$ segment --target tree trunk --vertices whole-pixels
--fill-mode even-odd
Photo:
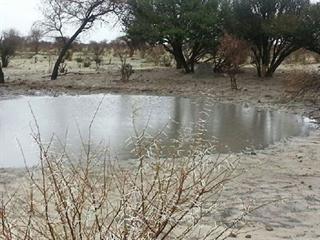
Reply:
[[[79,28],[74,34],[65,44],[61,50],[57,60],[54,66],[53,71],[51,75],[51,80],[56,80],[58,76],[59,72],[59,68],[61,63],[63,62],[64,58],[64,57],[74,41],[84,29],[88,22],[88,19],[86,19]]]
[[[7,56],[1,56],[2,66],[3,68],[7,68],[9,64],[9,57]]]
[[[71,45],[73,41],[69,40],[65,45],[60,52],[59,56],[56,62],[55,63],[51,77],[51,80],[56,80],[58,76],[59,72],[59,68],[64,59],[64,57],[71,46]]]
[[[170,52],[173,54],[176,61],[177,70],[178,69],[182,69],[183,67],[186,73],[190,73],[192,72],[190,68],[188,63],[187,62],[183,53],[182,46],[179,42],[179,44],[175,43],[177,44],[172,44],[172,49],[174,49]]]
[[[236,78],[236,74],[231,70],[231,72],[229,72],[230,81],[231,85],[231,90],[238,90],[238,87]]]
[[[189,66],[186,61],[182,52],[182,51],[180,52],[178,51],[174,53],[174,56],[176,61],[176,65],[177,69],[182,69],[182,68],[184,69],[186,73],[190,73],[192,72]]]
[[[191,60],[190,64],[189,62],[190,68],[190,72],[193,73],[194,73],[194,68],[195,64],[194,60]]]
[[[1,63],[0,64],[0,84],[3,84],[4,82],[4,74],[2,70]]]
[[[174,56],[176,63],[176,69],[182,69],[183,67],[183,65],[181,59],[179,59],[175,54]]]

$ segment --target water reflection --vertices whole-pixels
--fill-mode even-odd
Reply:
[[[95,145],[102,143],[111,146],[113,153],[117,155],[122,159],[130,158],[130,153],[128,149],[123,147],[125,142],[129,137],[134,135],[133,128],[133,119],[138,129],[143,129],[147,124],[149,134],[154,134],[166,126],[165,130],[169,138],[176,138],[181,132],[193,134],[205,129],[204,137],[208,139],[215,137],[220,141],[216,148],[220,152],[228,151],[237,152],[250,148],[261,148],[287,137],[308,135],[309,127],[307,120],[299,116],[279,112],[259,111],[253,107],[249,107],[245,105],[219,104],[204,98],[189,99],[185,98],[137,96],[125,95],[106,95],[102,103],[101,108],[96,116],[92,130],[92,138]],[[59,138],[62,144],[67,143],[69,149],[75,154],[79,154],[81,145],[88,137],[88,127],[103,95],[92,95],[79,97],[63,96],[55,98],[47,97],[23,97],[16,99],[0,101],[0,167],[20,167],[24,165],[23,159],[16,140],[20,142],[29,165],[36,164],[38,155],[38,150],[31,137],[31,129],[35,125],[28,104],[30,103],[40,127],[42,138],[47,142],[54,133]],[[58,149],[60,145],[56,142],[54,146]]]

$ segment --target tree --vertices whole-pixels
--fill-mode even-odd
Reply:
[[[276,70],[283,61],[287,57],[293,52],[297,50],[301,47],[301,43],[299,40],[301,35],[302,18],[305,10],[309,7],[310,3],[309,0],[234,0],[232,5],[234,17],[232,21],[236,21],[229,25],[231,32],[248,41],[252,46],[251,48],[258,75],[260,77],[271,77]]]
[[[11,57],[13,57],[20,43],[20,39],[21,40],[17,31],[13,29],[9,29],[11,30],[5,31],[3,32],[1,37],[0,38],[0,51],[2,66],[4,68],[8,67],[10,60]]]
[[[51,80],[56,80],[58,76],[59,68],[64,59],[65,55],[72,45],[73,42],[77,39],[80,34],[91,29],[97,21],[105,21],[108,14],[115,13],[119,10],[122,2],[121,0],[72,0],[74,1],[66,0],[42,0],[44,20],[41,24],[45,29],[47,33],[58,33],[62,40],[64,38],[63,46],[60,51],[59,55],[54,66],[53,71],[51,76]],[[71,28],[75,30],[70,38],[66,38],[64,33]]]
[[[32,46],[33,50],[36,53],[34,54],[38,54],[40,45],[40,41],[43,36],[43,31],[41,29],[34,26],[31,29],[29,37],[29,40]]]
[[[320,54],[320,4],[318,3],[316,4],[312,4],[305,13],[303,19],[303,24],[304,28],[302,28],[302,32],[301,36],[302,36],[301,42],[303,47],[309,50],[317,53]]]
[[[105,52],[106,42],[104,41],[99,43],[95,41],[91,41],[89,44],[89,48],[93,54],[93,59],[96,64],[96,69],[98,70],[101,65],[101,64],[103,60],[103,56]]]
[[[146,49],[145,48],[147,47],[146,42],[136,36],[134,38],[130,38],[127,36],[123,36],[118,38],[120,39],[118,40],[124,41],[129,49],[129,57],[133,57],[134,54],[136,50]]]
[[[184,68],[185,72],[189,73],[194,71],[194,65],[206,56],[206,54],[216,51],[218,44],[218,40],[221,34],[222,19],[220,13],[218,0],[206,0],[208,1],[192,0],[185,1],[177,0],[129,0],[127,5],[128,7],[128,15],[122,20],[129,39],[138,39],[139,42],[144,41],[152,46],[158,45],[162,45],[168,52],[174,56],[176,63],[178,69]]]
[[[223,65],[222,70],[228,74],[230,78],[231,85],[231,89],[234,90],[238,90],[237,79],[236,81],[236,76],[240,71],[240,66],[245,63],[248,57],[248,45],[245,41],[240,40],[229,34],[225,34],[220,41],[220,43],[218,51],[218,55],[222,60],[223,58]]]
[[[4,74],[2,70],[2,65],[0,61],[0,84],[3,84],[4,82]]]

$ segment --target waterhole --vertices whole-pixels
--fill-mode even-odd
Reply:
[[[54,134],[56,140],[52,144],[53,150],[65,145],[72,153],[78,153],[88,139],[90,123],[91,125],[91,141],[93,145],[102,145],[110,146],[112,155],[124,160],[131,157],[130,148],[126,145],[128,138],[135,135],[134,129],[140,130],[145,129],[150,136],[164,131],[163,138],[172,139],[177,138],[182,132],[186,136],[205,130],[202,136],[206,139],[216,139],[216,152],[231,152],[252,151],[249,149],[261,149],[269,145],[293,136],[307,136],[310,131],[310,120],[301,116],[276,111],[260,110],[246,104],[227,104],[217,103],[205,98],[192,98],[122,95],[89,95],[87,96],[32,97],[22,97],[11,99],[0,100],[0,167],[22,167],[26,164],[30,166],[37,164],[39,160],[39,150],[32,136],[37,133],[38,124],[43,143],[48,143]],[[164,145],[170,141],[163,140]]]

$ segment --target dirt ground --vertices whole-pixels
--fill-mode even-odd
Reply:
[[[137,69],[129,82],[125,83],[119,81],[120,77],[116,66],[104,67],[97,71],[93,69],[73,69],[66,75],[61,77],[56,81],[50,81],[46,67],[35,67],[25,68],[27,61],[34,61],[31,59],[24,62],[16,60],[9,69],[5,69],[6,83],[0,87],[0,99],[18,95],[47,95],[56,96],[60,94],[73,94],[115,93],[189,96],[209,96],[218,101],[234,103],[247,103],[263,108],[290,112],[312,117],[319,117],[320,104],[317,100],[305,98],[295,99],[288,97],[290,89],[286,88],[289,73],[306,68],[306,66],[286,66],[281,68],[272,79],[261,80],[256,77],[253,69],[249,67],[244,69],[244,73],[238,76],[239,91],[231,91],[228,78],[222,74],[197,73],[192,75],[187,75],[171,68],[154,68],[146,67]],[[232,210],[242,203],[271,201],[275,199],[283,199],[282,201],[269,205],[254,212],[247,217],[247,222],[242,229],[230,236],[237,239],[274,240],[286,239],[305,240],[320,239],[320,130],[314,130],[310,136],[293,138],[269,147],[254,154],[241,156],[242,167],[247,171],[225,188],[224,197],[234,203],[227,214],[232,214]],[[11,183],[17,175],[22,176],[21,172],[16,169],[0,169],[0,183]],[[317,69],[319,65],[307,65],[308,69]],[[210,221],[208,217],[206,227],[210,227]]]

